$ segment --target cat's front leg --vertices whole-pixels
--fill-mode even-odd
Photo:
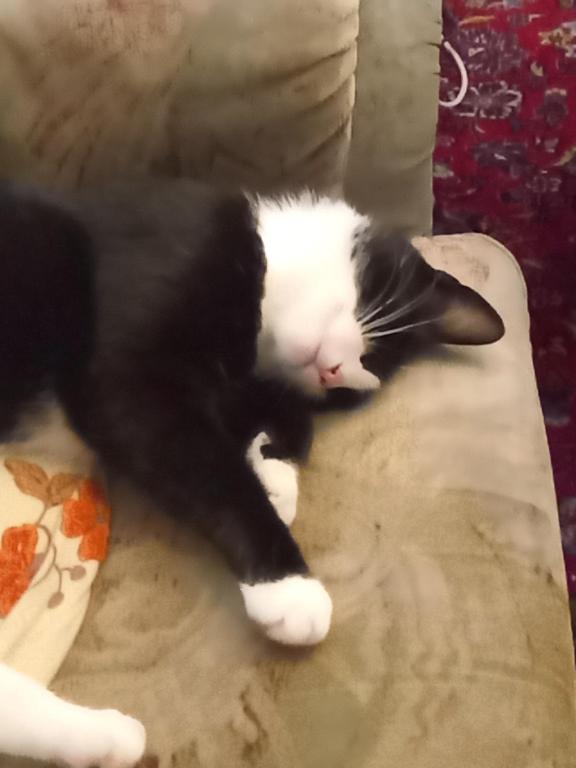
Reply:
[[[139,722],[114,710],[97,710],[76,705],[60,698],[30,678],[0,663],[0,753],[58,762],[72,768],[90,768],[95,765],[104,768],[132,768],[143,756],[146,739],[144,728]]]
[[[316,644],[325,638],[330,628],[332,602],[326,590],[319,580],[310,575],[307,565],[287,526],[280,519],[262,483],[243,454],[238,442],[222,429],[217,418],[212,419],[210,407],[183,390],[180,402],[176,388],[168,399],[151,388],[135,397],[133,387],[124,394],[115,380],[115,397],[121,395],[122,421],[118,417],[118,405],[110,412],[99,413],[94,425],[84,422],[87,441],[93,445],[107,464],[131,479],[151,496],[161,507],[175,515],[185,524],[195,523],[226,557],[238,579],[248,616],[261,626],[266,635],[279,642],[296,645]]]
[[[65,720],[60,724],[65,726],[61,744],[56,750],[56,758],[73,768],[90,768],[95,765],[104,768],[131,768],[137,764],[143,756],[145,745],[145,731],[140,722],[115,710],[95,710],[66,703],[68,711],[64,714]]]
[[[295,468],[275,459],[264,459],[261,454],[255,461],[254,476],[249,466],[239,486],[234,508],[222,518],[220,510],[214,507],[209,518],[208,533],[228,556],[239,578],[239,585],[248,616],[259,625],[270,639],[288,645],[312,645],[321,642],[329,631],[332,613],[332,601],[323,584],[311,575],[296,543],[289,532],[287,525],[295,516],[297,500],[297,478]],[[282,474],[278,471],[288,468],[292,474]],[[262,449],[257,443],[254,447],[259,453]],[[233,472],[223,466],[229,477]],[[275,464],[272,471],[268,462]]]
[[[293,574],[280,580],[240,585],[248,615],[264,627],[269,637],[280,642],[292,644],[315,644],[324,638],[330,625],[332,606],[330,598],[322,584],[318,580]],[[271,443],[267,433],[262,432],[254,438],[247,452],[247,457],[265,489],[280,519],[287,526],[291,525],[296,515],[298,495],[298,470],[293,462],[264,457],[263,448]]]
[[[280,519],[289,527],[296,518],[298,497],[298,470],[296,464],[290,461],[273,458],[266,458],[263,454],[264,447],[270,445],[270,438],[265,432],[261,432],[254,439],[248,449],[247,457],[252,467],[262,483]]]

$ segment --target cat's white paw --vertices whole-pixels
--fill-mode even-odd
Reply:
[[[83,710],[77,717],[73,718],[65,738],[62,760],[73,768],[90,768],[95,765],[104,768],[133,768],[141,759],[144,753],[146,742],[145,729],[140,722],[115,710]]]
[[[143,756],[146,744],[146,734],[143,725],[137,720],[114,710],[107,710],[103,712],[106,721],[105,725],[111,740],[111,748],[102,761],[101,768],[130,768],[138,762]]]
[[[290,576],[275,582],[262,582],[252,585],[244,584],[240,585],[247,613],[251,619],[260,624],[268,637],[280,643],[292,645],[311,645],[321,642],[329,631],[332,612],[332,601],[327,591],[319,580],[302,576]]]
[[[253,440],[249,446],[246,455],[253,467],[255,467],[264,461],[264,457],[262,455],[262,447],[265,445],[269,445],[271,441],[266,432],[260,432]]]
[[[296,516],[298,496],[298,475],[297,470],[290,462],[274,459],[264,459],[255,469],[268,494],[270,500],[281,520],[288,526],[292,524]]]
[[[261,452],[262,446],[269,442],[268,436],[262,432],[255,438],[250,447],[247,454],[254,470],[266,490],[270,500],[281,520],[289,527],[296,517],[298,496],[298,475],[297,468],[290,462],[269,458],[264,458]]]

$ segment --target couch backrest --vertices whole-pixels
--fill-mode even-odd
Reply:
[[[336,191],[343,185],[355,114],[348,192],[363,208],[390,204],[403,215],[419,199],[410,218],[420,230],[430,218],[430,154],[435,116],[435,88],[430,86],[434,55],[436,0],[299,0],[154,0],[146,3],[115,0],[1,0],[0,11],[0,172],[72,186],[112,177],[160,174],[190,175],[210,181],[240,184],[266,193],[309,185],[321,191]],[[361,23],[357,111],[353,112],[356,88],[357,38]],[[389,181],[406,196],[404,204],[386,192]]]
[[[432,226],[432,155],[435,142],[438,104],[439,72],[438,54],[441,37],[441,0],[361,0],[356,79],[356,99],[353,117],[352,138],[346,182],[346,194],[360,209],[375,211],[392,227],[414,232],[428,232]]]

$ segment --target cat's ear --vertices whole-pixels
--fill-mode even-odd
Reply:
[[[420,250],[404,237],[397,235],[384,234],[376,227],[368,232],[356,257],[361,267],[359,280],[363,294],[362,305],[366,307],[375,306],[383,286],[391,286],[385,302],[398,312],[391,312],[404,320],[407,329],[413,328],[413,337],[445,344],[477,345],[493,343],[504,335],[504,325],[497,311],[474,290],[463,285],[455,278],[443,271],[434,269],[424,258]]]
[[[472,289],[461,284],[457,279],[442,271],[436,271],[434,297],[436,320],[434,324],[434,330],[437,342],[447,344],[478,345],[494,343],[504,335],[505,329],[504,324],[500,316],[487,301]]]

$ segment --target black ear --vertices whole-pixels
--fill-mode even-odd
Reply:
[[[498,313],[476,291],[463,285],[452,276],[431,266],[409,240],[401,236],[383,233],[376,227],[367,233],[354,254],[359,266],[358,279],[360,290],[360,306],[369,309],[382,302],[381,315],[375,318],[372,310],[371,328],[376,331],[372,337],[379,340],[375,343],[375,353],[385,345],[387,357],[393,344],[404,346],[409,340],[447,344],[476,345],[493,343],[504,335],[504,325]],[[403,335],[393,335],[395,326]]]
[[[438,342],[446,344],[479,345],[493,343],[501,338],[505,331],[504,324],[500,316],[487,301],[472,289],[463,285],[451,275],[441,271],[436,271],[434,292],[436,321],[434,325],[434,334]]]

